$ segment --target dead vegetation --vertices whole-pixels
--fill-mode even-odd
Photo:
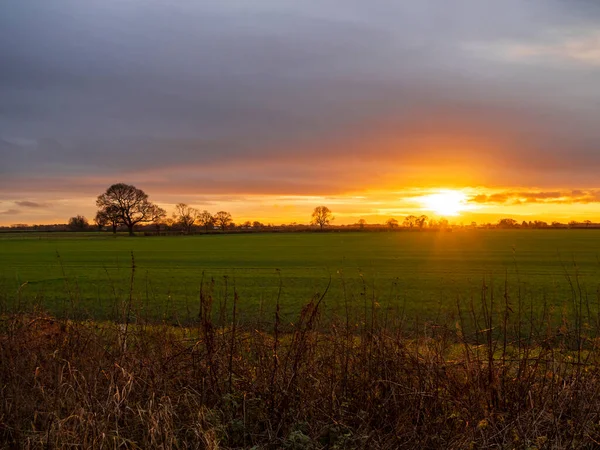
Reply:
[[[320,321],[320,296],[307,303],[294,326],[282,327],[276,307],[270,323],[245,324],[236,317],[236,297],[226,316],[228,326],[215,325],[210,291],[201,293],[198,322],[194,328],[127,320],[107,323],[58,319],[39,313],[4,314],[0,323],[0,441],[4,447],[33,448],[286,448],[290,449],[347,448],[391,449],[404,448],[593,448],[600,445],[600,353],[590,317],[560,318],[560,327],[550,326],[555,320],[548,316],[528,321],[513,313],[508,302],[496,305],[483,294],[479,308],[462,311],[460,307],[446,325],[412,322],[411,331],[405,331],[406,319],[397,315],[381,317],[374,300],[357,320],[339,317]],[[132,314],[132,296],[123,305],[123,314]],[[462,320],[463,315],[471,315],[470,327]]]

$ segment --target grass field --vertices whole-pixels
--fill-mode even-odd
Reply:
[[[105,234],[0,234],[0,406],[0,448],[207,448],[316,449],[481,448],[598,448],[600,437],[600,318],[598,304],[598,232],[570,230],[528,231],[475,230],[460,232],[238,234],[132,238]],[[282,319],[275,312],[279,288]],[[332,282],[322,302],[313,301]]]
[[[176,236],[166,237],[130,237],[105,234],[0,234],[0,299],[5,307],[41,305],[54,314],[77,313],[81,316],[105,319],[114,317],[116,305],[130,296],[131,254],[135,260],[133,296],[138,314],[184,321],[197,316],[200,285],[204,279],[204,290],[212,291],[216,305],[232,301],[234,289],[238,293],[240,318],[255,318],[263,312],[272,314],[281,283],[281,311],[290,320],[313,295],[323,293],[331,276],[331,286],[324,300],[324,309],[330,313],[344,312],[347,304],[354,311],[375,300],[382,311],[405,311],[408,315],[436,319],[455,309],[457,300],[466,303],[480,299],[484,281],[499,299],[504,295],[505,280],[509,289],[509,299],[514,304],[519,297],[539,310],[545,303],[558,307],[570,307],[575,296],[585,300],[587,306],[596,311],[600,269],[600,234],[594,231],[578,230],[473,230],[452,232],[310,233]],[[573,292],[568,279],[575,284]]]

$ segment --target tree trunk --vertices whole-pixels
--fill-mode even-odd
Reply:
[[[127,227],[128,227],[129,236],[134,236],[133,225],[134,224],[129,225],[128,223]]]
[[[117,224],[112,224],[112,230],[113,234],[116,234],[117,230]]]

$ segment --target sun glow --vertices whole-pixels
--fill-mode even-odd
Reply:
[[[444,190],[437,193],[423,196],[419,198],[419,202],[423,205],[424,208],[442,216],[455,216],[466,209],[468,209],[467,201],[467,197],[463,192],[451,190]]]

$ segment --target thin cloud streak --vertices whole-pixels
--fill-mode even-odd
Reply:
[[[50,206],[49,204],[29,201],[15,201],[15,204],[21,207],[26,208],[46,208]]]
[[[566,204],[581,204],[600,203],[600,190],[573,190],[571,191],[551,191],[547,192],[539,191],[513,191],[490,194],[479,194],[471,197],[467,200],[472,203],[483,204],[494,204],[498,205],[507,204],[511,204],[515,205],[527,203]]]
[[[473,43],[466,46],[467,50],[477,52],[477,54],[525,64],[547,63],[554,64],[563,64],[573,62],[594,67],[600,65],[600,32],[595,28],[589,29],[565,29],[561,31],[552,30],[533,42],[507,42]]]

